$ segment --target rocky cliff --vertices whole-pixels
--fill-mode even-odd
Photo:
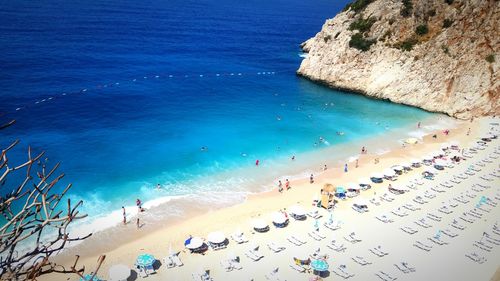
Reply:
[[[355,0],[333,19],[328,19],[318,34],[302,44],[303,51],[309,53],[301,64],[298,74],[335,88],[357,92],[373,97],[419,107],[429,111],[442,112],[461,119],[467,119],[473,116],[500,115],[499,95],[500,85],[498,70],[500,57],[499,53],[500,1],[490,0]]]

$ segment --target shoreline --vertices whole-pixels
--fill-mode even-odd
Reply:
[[[465,122],[459,121],[456,128],[451,131],[449,136],[445,137],[440,132],[437,140],[433,140],[430,134],[424,136],[423,143],[395,149],[382,155],[361,155],[359,169],[351,168],[349,173],[343,173],[339,167],[333,167],[323,174],[316,176],[316,182],[311,185],[307,179],[300,179],[291,182],[292,190],[279,194],[275,188],[271,191],[249,195],[245,202],[235,205],[215,210],[202,214],[202,210],[195,211],[169,225],[149,233],[145,233],[141,230],[129,229],[136,232],[133,240],[122,244],[111,250],[106,250],[101,247],[86,246],[92,253],[82,254],[81,264],[85,264],[87,268],[91,268],[100,253],[108,255],[101,271],[104,275],[111,264],[124,263],[130,265],[134,262],[136,255],[144,251],[152,253],[159,259],[166,255],[170,244],[174,250],[183,252],[183,241],[189,235],[204,237],[211,231],[221,230],[229,235],[238,228],[248,230],[250,221],[254,218],[263,216],[297,203],[310,206],[313,196],[318,193],[322,185],[327,182],[335,184],[351,182],[361,177],[360,173],[368,176],[368,171],[381,171],[402,157],[417,157],[436,149],[441,142],[459,139],[460,142],[470,142],[480,131],[478,124],[483,124],[485,119],[479,119],[472,124]],[[68,260],[80,249],[76,246],[54,257],[55,260]],[[465,132],[470,125],[472,129],[470,136],[465,137]],[[229,220],[237,222],[238,226],[227,225]],[[380,162],[376,165],[372,163],[374,158],[379,158]],[[351,200],[339,203],[345,207]],[[183,260],[188,260],[192,257],[186,254]]]
[[[195,193],[183,195],[162,196],[152,200],[144,202],[143,206],[148,210],[139,216],[141,222],[145,222],[145,231],[155,232],[169,226],[205,213],[240,205],[254,198],[258,198],[276,190],[276,183],[280,178],[284,182],[287,177],[293,185],[307,183],[311,172],[319,180],[325,176],[321,166],[326,163],[316,160],[326,154],[334,156],[327,159],[329,169],[326,174],[330,173],[335,169],[341,170],[345,162],[354,165],[354,159],[362,156],[364,158],[369,157],[370,161],[400,148],[401,141],[412,136],[421,140],[427,135],[438,133],[445,128],[452,129],[464,122],[442,115],[435,115],[422,120],[422,128],[414,128],[408,125],[391,129],[365,139],[355,139],[310,151],[299,153],[297,160],[279,159],[287,166],[291,166],[292,172],[269,180],[253,182],[254,190],[239,189],[233,190]],[[96,245],[105,250],[111,250],[124,243],[128,243],[141,237],[143,232],[137,232],[135,228],[135,220],[137,216],[137,208],[133,205],[126,206],[128,223],[126,229],[121,222],[121,210],[117,209],[101,217],[96,218],[90,225],[85,224],[82,226],[106,227],[97,231],[81,244],[71,245],[59,255],[64,255],[68,252],[81,251],[85,254],[98,254],[90,253],[87,244]],[[242,167],[235,170],[218,174],[218,178],[231,177],[233,172],[246,176],[250,173],[255,173],[254,167]],[[83,235],[87,233],[84,228],[77,226],[72,235]],[[363,145],[369,147],[369,153],[362,155],[358,152]],[[264,166],[257,169],[264,169],[264,173],[268,173],[275,167],[268,167]],[[194,200],[197,204],[191,204]]]

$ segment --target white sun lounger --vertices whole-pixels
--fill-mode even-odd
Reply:
[[[387,223],[391,223],[395,221],[391,219],[387,216],[388,215],[383,214],[375,217],[377,218],[377,219],[382,222]]]
[[[248,242],[248,238],[247,240],[246,238],[242,232],[237,232],[233,234],[232,233],[231,237],[236,243],[240,244]]]
[[[382,257],[388,255],[389,253],[384,251],[381,246],[376,246],[378,247],[370,248],[369,250],[370,252],[379,257]]]
[[[339,266],[339,267],[333,269],[332,271],[337,275],[345,279],[348,279],[355,276],[355,275],[350,273],[345,270],[346,269],[341,267],[343,266]]]
[[[458,233],[455,232],[448,228],[443,230],[442,229],[442,233],[448,236],[449,237],[453,238],[459,235],[458,234]]]
[[[334,231],[340,229],[341,227],[341,226],[340,222],[332,222],[334,223],[325,222],[324,225],[326,227],[329,229]]]
[[[414,234],[418,232],[418,230],[416,230],[410,227],[406,226],[402,227],[400,229],[409,234]]]
[[[340,252],[344,252],[346,250],[346,246],[345,248],[344,244],[340,244],[335,241],[337,240],[333,240],[332,242],[331,240],[331,244],[327,244],[327,247],[335,251]]]
[[[403,272],[403,273],[407,274],[416,271],[414,267],[410,266],[409,264],[405,262],[400,262],[402,263],[394,264],[396,268]]]
[[[377,206],[378,206],[382,203],[380,201],[375,198],[373,198],[369,200],[369,202]]]
[[[344,239],[349,242],[354,244],[362,241],[362,240],[355,237],[356,236],[352,234],[350,235],[344,236]]]
[[[307,269],[302,266],[295,263],[291,263],[290,266],[293,269],[301,273],[304,273],[306,270]]]
[[[397,216],[402,217],[408,216],[408,213],[407,213],[400,209],[396,209],[390,212]]]
[[[174,262],[172,261],[171,256],[168,256],[163,258],[163,265],[164,265],[168,268],[172,268],[176,266]]]
[[[353,260],[357,263],[363,266],[366,265],[372,264],[372,263],[364,259],[365,258],[360,256],[356,256],[351,259]]]
[[[271,242],[267,244],[268,248],[274,252],[277,253],[282,251],[286,249],[284,246],[279,245],[274,242]]]
[[[481,264],[487,261],[486,257],[480,256],[476,253],[474,252],[472,253],[464,255],[469,258],[475,262],[479,264]]]
[[[414,223],[420,226],[425,228],[429,228],[433,226],[431,225],[426,222],[424,218],[423,218],[419,220],[414,221],[416,222]]]
[[[406,203],[408,204],[404,204],[403,207],[411,211],[416,211],[422,209],[418,207],[417,207],[414,205],[410,203]]]
[[[450,243],[444,241],[440,239],[438,239],[435,236],[431,237],[430,237],[427,239],[438,245],[446,245]]]
[[[392,277],[392,276],[388,274],[383,271],[379,271],[378,273],[375,273],[376,276],[385,281],[393,281],[397,279],[396,277]]]

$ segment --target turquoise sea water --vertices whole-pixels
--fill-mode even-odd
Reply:
[[[62,162],[60,170],[67,174],[62,184],[72,182],[71,196],[85,201],[83,211],[89,213],[91,220],[115,212],[115,222],[119,223],[119,207],[134,205],[137,197],[153,205],[170,199],[195,194],[216,194],[205,199],[228,203],[237,202],[248,193],[265,190],[280,176],[301,174],[308,166],[302,156],[347,143],[390,132],[394,129],[412,125],[432,115],[421,110],[328,89],[294,75],[301,61],[299,44],[318,32],[325,19],[332,17],[349,1],[228,1],[100,1],[96,3],[48,0],[41,3],[18,1],[0,4],[0,63],[1,67],[0,120],[18,119],[16,125],[2,131],[0,146],[19,138],[23,141],[12,155],[14,161],[23,157],[27,144],[37,151],[45,150],[50,163]],[[312,163],[333,165],[339,161],[334,155],[320,155]],[[176,213],[178,206],[166,203],[157,216]],[[298,164],[290,164],[291,155],[296,155]],[[159,191],[154,188],[159,183],[163,186]],[[255,167],[257,158],[261,165]]]

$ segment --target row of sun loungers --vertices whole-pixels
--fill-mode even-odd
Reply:
[[[442,238],[435,236],[431,237],[430,237],[427,239],[438,245],[446,245],[450,243],[447,242],[440,239]]]

